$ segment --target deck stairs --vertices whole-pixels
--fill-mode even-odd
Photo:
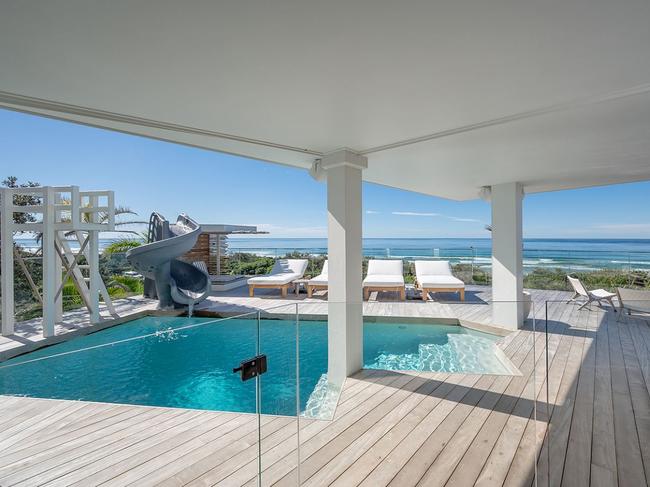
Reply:
[[[91,304],[90,295],[90,269],[87,263],[89,261],[88,236],[86,232],[80,231],[74,231],[67,234],[63,232],[57,232],[55,242],[57,252],[62,262],[62,270],[64,273],[64,278],[60,288],[57,294],[61,293],[67,277],[71,277],[86,307],[90,308]],[[105,284],[100,276],[99,281],[99,290],[101,299],[104,303],[110,315],[116,318],[117,314]],[[78,248],[74,250],[70,244],[75,242],[78,244]],[[86,264],[80,264],[82,255],[85,259]]]

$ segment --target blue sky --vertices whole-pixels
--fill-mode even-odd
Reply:
[[[171,219],[182,211],[205,223],[255,224],[270,232],[270,237],[326,237],[326,189],[324,184],[314,181],[305,171],[203,150],[17,113],[0,109],[0,178],[15,174],[20,180],[33,180],[46,185],[77,185],[85,189],[111,189],[115,191],[117,203],[131,207],[144,217],[155,209]],[[528,195],[524,201],[524,237],[535,238],[650,238],[650,214],[648,210],[649,182]],[[457,202],[365,183],[363,190],[364,218],[364,237],[490,237],[483,225],[490,222],[490,205],[482,201]],[[277,198],[279,188],[286,190],[286,198]]]

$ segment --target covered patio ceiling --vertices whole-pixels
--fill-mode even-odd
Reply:
[[[463,0],[455,2],[354,0],[213,2],[193,0],[183,2],[56,0],[39,1],[5,0],[0,5],[0,106],[308,169],[323,154],[347,147],[368,157],[365,181],[458,200],[477,198],[482,187],[518,180],[526,193],[650,179],[650,3],[646,0],[483,1]]]

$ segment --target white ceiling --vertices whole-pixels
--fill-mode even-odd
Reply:
[[[321,154],[345,147],[365,153],[370,161],[364,180],[455,199],[475,198],[481,186],[520,180],[529,192],[650,179],[650,3],[646,0],[525,0],[387,1],[373,0],[283,1],[254,0],[224,1],[96,0],[3,0],[0,4],[0,106],[8,107],[306,168]]]

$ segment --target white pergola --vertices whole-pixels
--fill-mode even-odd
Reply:
[[[183,2],[71,0],[4,0],[0,5],[0,103],[2,107],[308,169],[328,183],[330,286],[330,374],[344,376],[361,367],[361,184],[363,180],[458,201],[489,194],[492,201],[494,300],[522,300],[521,206],[522,194],[650,179],[650,2],[643,0],[496,1],[462,0],[454,2],[353,0],[208,2],[193,0]],[[522,322],[521,306],[495,307],[495,323],[515,329]]]

